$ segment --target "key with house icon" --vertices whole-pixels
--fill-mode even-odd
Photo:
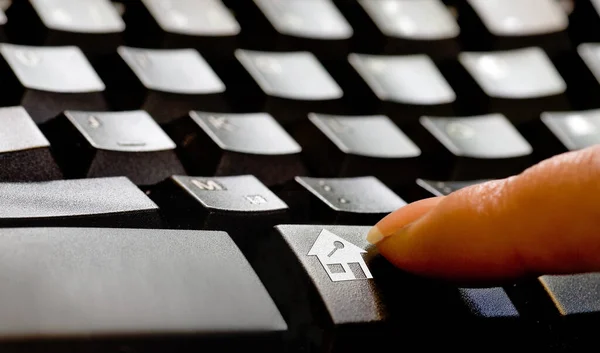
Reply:
[[[344,244],[343,243],[339,241],[336,241],[332,244],[334,245],[334,249],[328,254],[328,257],[331,257],[338,249],[342,249],[344,248]]]

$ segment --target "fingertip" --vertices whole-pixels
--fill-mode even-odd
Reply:
[[[433,198],[424,199],[407,205],[391,213],[378,222],[369,232],[367,236],[367,241],[372,244],[378,244],[387,237],[391,236],[407,225],[412,223],[421,218],[440,203],[444,197],[431,197]]]

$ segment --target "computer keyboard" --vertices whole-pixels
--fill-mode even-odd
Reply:
[[[600,315],[600,276],[596,274],[549,276],[474,288],[414,276],[390,265],[365,238],[370,226],[389,213],[415,200],[448,194],[470,185],[516,174],[544,158],[600,143],[600,1],[510,0],[25,0],[1,2],[0,30],[0,352],[201,352],[347,353],[373,351],[514,351],[585,352],[595,343]]]

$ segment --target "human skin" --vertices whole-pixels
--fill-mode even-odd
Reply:
[[[546,274],[565,274],[600,271],[600,146],[594,146],[580,151],[565,153],[544,161],[515,176],[468,187],[446,196],[427,199],[410,204],[386,216],[370,232],[367,239],[376,245],[380,253],[397,267],[419,275],[460,282],[497,281]]]

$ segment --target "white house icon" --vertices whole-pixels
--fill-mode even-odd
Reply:
[[[366,251],[327,230],[323,229],[308,253],[307,256],[316,256],[324,268],[333,282],[342,281],[368,279],[373,278],[362,256]],[[362,271],[364,276],[357,277],[356,271]]]

